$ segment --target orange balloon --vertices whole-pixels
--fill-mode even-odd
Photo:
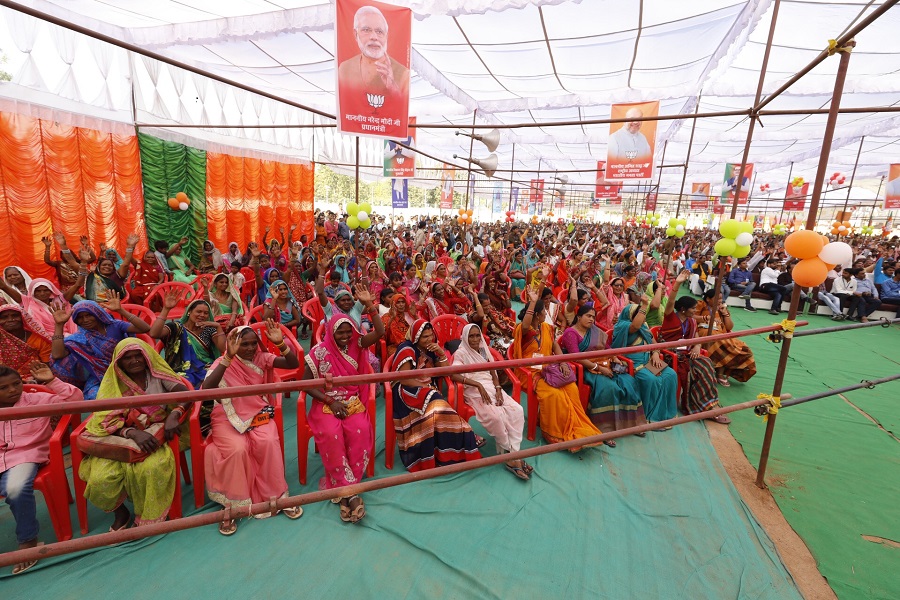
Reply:
[[[842,225],[848,228],[848,229],[852,227],[850,222],[848,221],[844,221],[840,223]]]
[[[467,216],[472,217],[473,213],[473,211],[472,209],[468,209],[465,211]]]
[[[807,230],[800,230],[788,235],[784,242],[785,250],[793,257],[801,259],[810,259],[818,256],[824,245],[823,241],[820,235],[813,231]]]
[[[829,268],[821,259],[816,257],[802,260],[795,265],[791,273],[794,282],[801,287],[816,287],[825,281]]]
[[[834,264],[825,263],[829,270],[830,270],[834,269],[836,265]]]
[[[841,235],[837,228],[832,228],[831,232],[833,236],[834,235]]]
[[[184,202],[189,202],[188,196],[183,192],[178,192],[175,197],[179,203]]]
[[[458,212],[459,215],[462,216],[464,215],[466,211],[463,209],[459,209]]]
[[[831,240],[825,235],[823,234],[819,234],[822,239],[823,243],[823,246],[828,244]]]
[[[457,219],[458,224],[462,225],[465,224],[465,221],[463,217],[461,216],[460,215]]]
[[[168,206],[174,210],[178,210],[180,202],[177,198],[169,198],[167,202]]]

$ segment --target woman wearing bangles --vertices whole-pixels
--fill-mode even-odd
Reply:
[[[340,385],[329,390],[309,389],[306,394],[313,399],[306,419],[313,434],[324,466],[325,474],[319,481],[320,490],[346,486],[361,481],[369,461],[374,459],[369,454],[372,446],[373,433],[368,412],[370,384]],[[321,378],[327,373],[338,377],[370,373],[367,356],[370,347],[384,335],[384,327],[380,319],[373,318],[374,330],[362,336],[351,318],[337,313],[326,323],[323,341],[313,347],[305,358],[306,366],[303,379]],[[365,515],[365,504],[357,494],[340,499],[340,519],[345,522],[358,523]]]
[[[274,421],[274,408],[261,394],[218,399],[211,414],[211,432],[207,439],[204,457],[206,484],[209,496],[213,501],[226,507],[243,507],[277,498],[286,497],[288,488],[284,473],[284,463],[277,427]],[[275,369],[293,369],[299,366],[299,359],[284,339],[279,326],[269,318],[266,322],[266,336],[278,349],[281,355],[277,357],[263,349],[261,340],[249,325],[237,327],[228,334],[225,354],[215,361],[202,385],[202,389],[224,388],[273,383],[275,379]],[[220,523],[219,532],[227,536],[234,534],[237,528],[236,519]],[[303,515],[300,507],[280,510],[291,520]],[[255,518],[266,518],[274,515],[270,513],[260,513]]]

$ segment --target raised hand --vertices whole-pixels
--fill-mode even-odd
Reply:
[[[277,346],[284,342],[284,335],[279,325],[271,318],[265,320],[266,332],[267,339]]]
[[[68,322],[72,312],[72,307],[66,303],[58,301],[53,301],[50,305],[54,322],[59,325],[63,325]]]
[[[529,287],[527,291],[527,295],[530,303],[536,303],[540,298],[538,292],[533,287]]]
[[[52,245],[52,239],[48,236],[42,236],[41,241],[47,249],[50,249]]]
[[[66,241],[65,237],[62,233],[58,232],[53,234],[54,239],[61,248],[65,248],[66,246]]]
[[[675,282],[680,284],[688,280],[691,276],[691,272],[685,269],[680,272],[676,278]]]
[[[362,284],[357,284],[355,288],[357,300],[364,304],[370,304],[372,301],[372,296],[366,286]]]
[[[84,249],[88,249],[90,248],[90,244],[89,240],[87,236],[80,236],[79,240],[82,248]]]
[[[282,225],[280,228],[279,226],[279,231],[281,235],[284,235],[285,231],[285,229]]]
[[[80,260],[84,264],[88,264],[91,260],[91,255],[90,250],[83,246],[79,251],[78,255]]]
[[[268,224],[265,228],[265,232],[268,233],[271,231],[271,226],[269,225]]]
[[[30,372],[37,383],[42,384],[48,383],[56,377],[47,364],[39,362],[33,362],[29,367]]]
[[[179,241],[178,243],[182,246],[186,246],[189,242],[188,238],[186,237],[182,237]]]
[[[237,329],[233,329],[228,335],[226,339],[226,355],[230,360],[236,356],[241,344],[240,335],[240,331]]]
[[[98,303],[107,310],[116,312],[121,310],[121,297],[115,290],[106,290],[106,300],[98,300]]]
[[[105,243],[101,243],[99,246],[99,247],[101,254],[105,254],[108,248],[107,247]]]
[[[130,233],[126,239],[126,243],[127,247],[133,248],[139,243],[140,239],[139,235],[135,233]]]
[[[182,296],[182,291],[177,289],[171,289],[167,291],[163,299],[163,307],[170,310],[176,307]]]
[[[251,253],[254,258],[258,258],[262,253],[258,245],[254,242],[252,242],[249,247]]]

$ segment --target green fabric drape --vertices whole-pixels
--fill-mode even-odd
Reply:
[[[202,243],[207,237],[206,200],[206,152],[144,134],[138,134],[143,178],[146,228],[150,247],[156,240],[164,240],[172,244],[185,236],[189,241],[185,253],[194,264],[198,264]],[[185,192],[190,200],[190,207],[188,211],[172,210],[167,203],[169,198],[175,197],[178,192]]]

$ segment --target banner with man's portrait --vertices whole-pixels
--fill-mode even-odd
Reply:
[[[783,206],[783,210],[791,211],[796,210],[804,210],[809,188],[809,183],[804,183],[799,186],[795,186],[789,181],[786,188],[785,200]]]
[[[651,192],[646,195],[645,204],[645,211],[652,213],[656,211],[657,201],[657,193]]]
[[[531,179],[531,201],[535,208],[534,212],[531,214],[542,214],[543,206],[544,179]]]
[[[512,187],[511,192],[509,210],[510,211],[516,212],[518,203],[519,192],[519,188]]]
[[[888,179],[885,190],[885,194],[884,209],[900,209],[900,164],[891,164],[889,167]]]
[[[383,177],[392,179],[407,178],[415,178],[416,174],[415,148],[416,144],[416,131],[415,127],[410,127],[410,135],[405,139],[400,141],[403,145],[399,144],[396,140],[384,140]],[[409,117],[409,124],[414,125],[417,117]]]
[[[336,0],[336,76],[338,131],[347,134],[404,140],[409,136],[408,125],[412,13],[410,9],[371,0]]]
[[[408,208],[408,179],[396,179],[396,178],[392,180],[392,208],[396,209],[399,208]]]
[[[740,165],[730,163],[726,163],[725,174],[720,199],[720,204],[731,204],[734,200],[734,193],[737,188],[738,182],[737,172],[740,168]],[[749,193],[753,171],[753,164],[748,162],[745,166],[741,183],[740,196],[738,200],[738,204],[747,204],[749,200]]]
[[[611,109],[611,119],[628,119],[624,122],[611,123],[607,147],[607,155],[605,179],[614,181],[629,180],[652,179],[657,126],[657,121],[642,121],[643,118],[659,116],[659,101],[624,104],[612,104]]]
[[[708,210],[711,185],[712,184],[708,183],[692,183],[692,188],[690,200],[690,210]]]
[[[595,200],[606,199],[613,199],[621,195],[621,184],[607,181],[605,176],[606,166],[606,161],[597,161],[597,168],[594,198]]]
[[[500,213],[505,212],[502,210],[503,198],[503,184],[499,181],[495,181],[494,184],[492,196],[492,213]]]
[[[453,201],[453,191],[455,175],[455,169],[444,163],[441,178],[441,194],[439,207],[442,209],[451,209]]]

